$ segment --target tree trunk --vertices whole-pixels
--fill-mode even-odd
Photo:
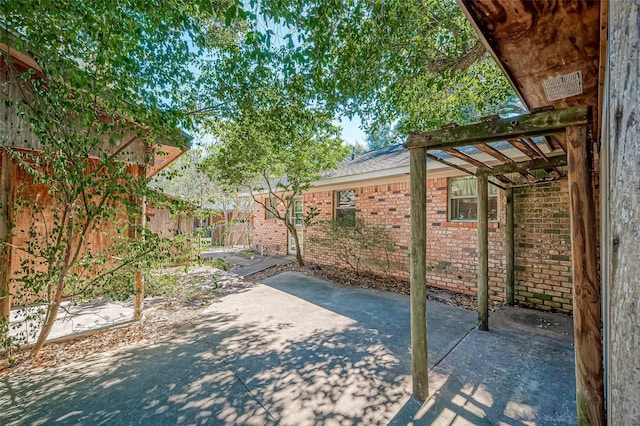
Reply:
[[[295,245],[296,249],[296,260],[299,266],[304,266],[304,260],[302,256],[301,249],[298,236],[296,226],[288,223],[287,224],[287,228],[294,238]]]
[[[72,246],[69,242],[66,247],[67,253],[65,256],[65,264],[60,273],[53,302],[49,302],[44,322],[36,343],[32,351],[32,357],[36,358],[46,341],[52,329],[56,319],[59,308],[63,298],[65,278],[69,270],[67,265]],[[67,235],[67,238],[72,238],[72,235]]]
[[[609,167],[609,183],[604,189],[604,220],[609,219],[610,232],[603,235],[601,250],[610,262],[603,265],[603,278],[607,279],[609,323],[608,334],[608,416],[611,425],[626,425],[637,424],[640,414],[640,358],[638,351],[640,344],[640,263],[637,258],[640,245],[640,194],[638,186],[638,178],[640,159],[640,46],[640,1],[609,1],[609,97],[605,96],[604,113],[608,115],[603,126],[603,176]],[[611,196],[606,198],[607,188]]]

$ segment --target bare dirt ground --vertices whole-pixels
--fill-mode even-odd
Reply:
[[[296,271],[319,278],[351,286],[409,294],[409,282],[382,277],[371,274],[357,274],[350,270],[328,266],[311,265],[302,267],[292,264],[275,266],[247,277],[241,278],[209,266],[201,266],[189,268],[170,268],[162,272],[175,275],[178,279],[170,288],[151,300],[145,300],[145,311],[141,321],[100,331],[62,342],[47,344],[35,359],[30,356],[29,349],[0,355],[0,375],[17,375],[26,374],[33,369],[52,368],[94,354],[113,350],[144,341],[155,341],[199,316],[202,310],[227,294],[246,291],[265,278],[287,271]],[[457,294],[429,287],[428,298],[439,302],[472,310],[476,310],[476,299],[470,296]],[[489,307],[493,311],[501,305],[494,301]]]

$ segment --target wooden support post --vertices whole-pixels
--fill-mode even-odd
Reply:
[[[480,175],[477,179],[478,209],[478,267],[477,278],[478,286],[477,290],[478,312],[478,328],[483,331],[488,331],[488,177],[485,175]]]
[[[506,190],[506,236],[506,298],[507,302],[510,306],[514,305],[515,264],[514,239],[514,188],[509,186]]]
[[[142,319],[142,315],[144,295],[144,276],[141,270],[136,270],[134,277],[134,321],[138,321]],[[142,230],[146,225],[146,199],[144,195],[140,201],[141,205],[141,215],[138,223],[140,224],[141,229],[140,234],[137,235],[137,238],[145,238],[142,234]],[[146,168],[143,166],[138,166],[138,178],[140,182],[146,179]]]
[[[595,204],[592,192],[591,168],[586,125],[566,128],[571,235],[573,283],[574,327],[574,343],[576,376],[577,419],[579,425],[605,425],[604,404],[603,355],[601,312],[601,292],[598,271],[598,259],[596,249],[596,237]]]
[[[412,361],[413,395],[418,400],[424,401],[429,397],[428,384],[427,328],[426,317],[426,148],[410,149],[411,210],[411,231],[412,237],[411,246],[410,283],[411,347]]]
[[[0,321],[8,321],[11,307],[10,279],[11,271],[11,248],[10,244],[12,223],[11,212],[12,195],[11,186],[11,161],[10,156],[5,149],[0,149],[1,162],[0,167],[0,242],[2,245],[0,247]]]
[[[142,315],[144,295],[144,276],[141,270],[136,270],[134,278],[134,321],[138,321],[142,319]],[[140,224],[143,229],[146,225],[146,199],[143,197],[141,201],[141,217]]]

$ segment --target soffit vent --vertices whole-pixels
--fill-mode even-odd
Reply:
[[[583,93],[582,74],[581,70],[571,73],[543,81],[543,87],[548,101],[552,101],[578,95]]]

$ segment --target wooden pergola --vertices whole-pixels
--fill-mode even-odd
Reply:
[[[562,177],[558,167],[566,166],[569,188],[573,281],[576,367],[578,394],[587,396],[586,405],[593,407],[601,394],[602,378],[602,349],[599,277],[597,268],[595,206],[592,189],[589,128],[592,115],[591,108],[582,106],[555,110],[546,110],[509,118],[490,117],[477,124],[461,126],[447,126],[440,130],[429,132],[411,132],[404,146],[410,151],[411,207],[411,321],[413,392],[415,397],[421,400],[428,399],[427,327],[426,318],[426,249],[427,229],[426,212],[427,190],[427,158],[444,163],[478,177],[478,275],[477,282],[478,304],[478,328],[485,331],[489,329],[488,318],[489,251],[488,246],[488,184],[492,176],[495,184],[506,190],[506,246],[507,256],[506,269],[507,283],[505,291],[508,304],[514,304],[514,205],[513,188],[518,185],[508,174],[521,175],[529,185]],[[526,156],[527,160],[517,162],[488,144],[499,141],[506,141]],[[491,165],[464,153],[466,147],[474,147],[492,158]],[[547,170],[548,176],[540,180],[531,173],[536,170]],[[544,144],[549,144],[546,155],[532,138],[542,139]],[[449,161],[449,156],[463,160],[463,165]]]

